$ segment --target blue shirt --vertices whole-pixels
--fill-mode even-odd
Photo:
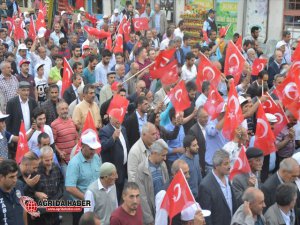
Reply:
[[[94,84],[95,82],[95,76],[93,71],[92,74],[88,68],[87,66],[83,71],[83,75],[85,78],[88,84]]]
[[[169,147],[168,150],[167,160],[172,162],[178,159],[182,154],[178,153],[173,154],[173,150],[174,148],[183,147],[183,140],[185,136],[185,134],[183,126],[181,125],[179,129],[179,132],[177,138],[172,140],[168,140],[167,143]],[[165,129],[169,131],[173,131],[175,127],[171,122],[169,124],[165,126]]]
[[[231,216],[233,212],[232,197],[231,188],[229,184],[229,180],[227,176],[225,176],[226,185],[224,185],[222,181],[215,175],[214,170],[212,170],[212,172],[219,185],[226,200],[228,206],[231,212]]]
[[[186,57],[187,53],[191,52],[191,46],[182,46],[181,49],[183,50],[184,56],[184,60]]]
[[[206,132],[206,144],[205,161],[208,165],[212,165],[212,159],[215,152],[220,149],[228,142],[223,135],[221,130],[216,129],[216,124],[217,126],[218,120],[216,119],[212,121],[210,121],[208,122],[205,128]]]
[[[199,163],[199,156],[198,154],[194,155],[194,156],[192,159],[187,156],[184,153],[180,158],[180,159],[185,161],[188,164],[189,168],[190,178],[188,179],[188,183],[195,198],[199,197],[198,196],[198,192],[201,180],[202,180],[201,169]]]
[[[159,32],[160,34],[160,13],[156,13],[155,16],[155,28],[158,34]],[[163,35],[162,33],[161,35]]]
[[[71,159],[67,167],[65,185],[67,187],[75,187],[79,189],[82,193],[85,193],[89,185],[100,177],[100,167],[102,163],[100,157],[96,154],[94,155],[92,159],[88,160],[85,159],[81,151],[80,151]],[[73,199],[77,199],[76,198],[72,196]]]
[[[136,112],[137,117],[138,121],[139,129],[140,136],[142,136],[142,128],[145,123],[147,123],[147,115],[145,112],[144,117],[141,117],[137,111]]]
[[[164,185],[162,172],[160,164],[158,165],[152,164],[149,160],[149,170],[151,173],[153,182],[154,192],[154,196],[161,190],[162,190]]]

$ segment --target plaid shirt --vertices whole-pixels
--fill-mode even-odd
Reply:
[[[3,108],[6,108],[6,105],[9,100],[14,97],[17,96],[17,92],[19,83],[16,77],[17,76],[12,75],[8,78],[10,79],[5,79],[5,78],[2,73],[0,76],[0,89],[4,96],[5,101],[4,104]]]
[[[58,115],[56,109],[56,104],[54,104],[49,98],[48,100],[42,103],[41,107],[45,110],[46,114],[46,124],[50,126],[53,121],[57,118],[58,118]],[[58,103],[60,100],[59,98]]]

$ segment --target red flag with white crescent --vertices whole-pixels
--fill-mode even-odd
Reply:
[[[123,122],[125,115],[127,111],[127,108],[129,104],[129,102],[125,97],[121,97],[123,96],[117,94],[117,95],[114,96],[109,105],[107,112],[108,115],[110,115],[111,111],[115,109],[120,109],[120,112],[118,114],[118,118],[117,118],[121,124]]]
[[[164,209],[167,211],[170,218],[171,219],[176,215],[186,208],[195,203],[195,201],[188,184],[182,171],[180,169],[174,177],[168,188],[164,197],[161,204],[160,209]]]
[[[61,95],[63,96],[65,90],[70,87],[72,82],[71,80],[73,73],[73,71],[66,58],[64,56],[63,61],[64,61],[63,65],[64,65],[63,71],[62,86]]]
[[[275,143],[276,139],[269,123],[265,115],[265,113],[261,104],[260,104],[258,108],[257,113],[256,120],[257,118],[254,146],[260,149],[264,152],[264,155],[268,155],[276,151],[276,147]]]
[[[126,41],[127,43],[130,39],[131,25],[129,20],[127,20],[124,16],[119,25],[118,33],[120,34],[123,34],[124,36],[125,43]]]
[[[16,156],[16,162],[19,164],[21,161],[24,155],[28,152],[29,152],[28,142],[27,141],[25,128],[24,121],[21,121],[21,124],[19,134],[19,138],[17,147]]]
[[[117,34],[115,42],[115,45],[113,51],[115,53],[122,53],[124,52],[123,45],[123,35],[121,34]]]
[[[182,79],[173,89],[172,88],[168,94],[168,98],[169,97],[177,113],[182,112],[186,109],[190,107],[191,103],[189,97],[185,84],[185,83]]]
[[[28,34],[28,37],[32,39],[33,40],[35,40],[36,36],[36,33],[35,24],[33,20],[33,16],[30,17],[30,22]]]
[[[148,18],[133,18],[132,21],[133,21],[134,29],[135,31],[148,30],[149,30],[149,27],[148,22],[149,22]]]
[[[224,106],[224,100],[215,87],[211,85],[210,88],[210,89],[206,103],[204,104],[204,108],[211,117],[211,121],[212,120],[216,119],[221,112]]]
[[[249,164],[248,159],[246,155],[246,150],[244,146],[242,146],[240,151],[238,157],[234,163],[234,165],[230,172],[229,179],[232,180],[237,174],[250,173],[251,171],[250,165]]]
[[[263,71],[266,65],[268,60],[266,59],[256,58],[253,63],[252,68],[252,75],[257,76],[260,71],[261,73],[262,69]]]

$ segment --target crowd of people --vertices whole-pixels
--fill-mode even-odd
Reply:
[[[26,195],[36,201],[51,200],[89,200],[92,206],[79,212],[73,212],[70,224],[133,225],[165,225],[169,224],[222,225],[238,224],[245,225],[281,224],[292,225],[300,224],[300,124],[297,117],[283,103],[275,90],[286,78],[292,64],[291,32],[283,31],[282,39],[276,45],[274,55],[267,57],[259,46],[259,27],[251,27],[251,37],[243,39],[240,51],[246,60],[239,81],[234,84],[234,74],[224,74],[228,41],[218,34],[214,9],[209,10],[197,43],[184,33],[184,21],[179,21],[178,26],[169,23],[159,4],[147,5],[143,13],[139,14],[130,1],[126,1],[126,8],[122,11],[115,9],[110,16],[106,15],[95,23],[89,20],[84,8],[80,8],[75,21],[69,22],[71,12],[62,11],[55,18],[52,25],[38,29],[34,40],[29,37],[30,18],[37,18],[39,12],[19,14],[16,0],[1,3],[0,44],[0,204],[0,224],[14,225],[33,224],[57,225],[61,223],[65,215],[39,209],[41,216],[33,216],[22,209],[19,198]],[[214,119],[205,106],[211,92],[212,82],[206,80],[201,83],[201,89],[196,81],[201,64],[200,55],[206,57],[222,74],[217,90],[226,104],[231,86],[235,87],[244,121],[235,128],[231,139],[225,138],[223,134],[225,115],[228,108],[225,103]],[[269,154],[255,145],[258,107],[270,100],[270,96],[283,109],[288,123],[276,132],[275,151]],[[184,174],[195,201],[170,220],[168,212],[160,206],[175,175],[180,172]],[[175,82],[167,83],[150,75],[150,66],[156,62],[158,53],[174,49],[174,53],[169,61],[176,60],[179,79]],[[170,93],[177,83],[183,81],[188,94],[189,107],[180,112],[174,108]],[[14,32],[9,30],[7,17],[22,16],[26,38],[16,41]],[[229,175],[236,162],[240,160],[239,155],[244,147],[251,172],[237,174],[231,181]],[[122,43],[122,51],[114,52],[122,19],[130,22],[129,40]],[[136,18],[147,18],[149,29],[136,32],[132,21]],[[256,58],[268,59],[265,66],[255,77],[251,70]],[[114,99],[128,99],[128,104],[124,118],[122,107],[109,110]],[[109,37],[99,39],[88,32],[86,27],[94,27],[110,33]],[[62,92],[66,65],[72,68],[71,85]],[[279,122],[278,117],[271,113],[264,113],[272,130]],[[28,143],[29,151],[24,154],[19,163],[16,159],[17,150],[24,148],[24,138]],[[231,41],[237,45],[241,36],[236,32]],[[86,128],[86,121],[90,115],[92,126]],[[112,49],[107,47],[110,37],[112,41]],[[21,123],[26,133],[20,133]]]

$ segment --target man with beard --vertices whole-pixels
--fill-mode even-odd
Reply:
[[[43,103],[42,103],[41,107],[45,110],[46,120],[46,124],[49,125],[55,120],[58,116],[56,109],[56,104],[61,100],[59,97],[59,89],[58,85],[54,84],[53,84],[49,86],[48,96],[48,100]]]
[[[111,52],[109,50],[105,49],[102,53],[102,59],[100,63],[98,63],[95,69],[95,76],[96,82],[100,85],[97,85],[101,87],[105,85],[106,85],[108,81],[107,80],[107,74],[110,70],[111,68],[110,63],[109,65],[112,56]]]
[[[60,164],[61,164],[63,174],[65,175],[67,165],[70,160],[70,154],[73,148],[76,144],[78,139],[78,134],[76,130],[76,127],[72,119],[68,117],[68,105],[67,103],[62,101],[57,104],[57,110],[59,117],[55,120],[53,121],[51,125],[53,132],[54,141],[55,141],[56,150],[61,160]]]
[[[93,84],[98,87],[99,85],[100,84],[96,83],[96,73],[95,68],[98,62],[97,56],[91,55],[89,58],[89,62],[87,67],[83,70],[83,76],[85,80],[85,84]]]
[[[188,181],[191,190],[196,200],[198,198],[198,194],[200,183],[202,179],[201,170],[199,162],[199,157],[198,152],[199,148],[197,140],[195,136],[190,135],[186,135],[183,140],[183,144],[185,149],[185,154],[184,154],[179,158],[184,161],[188,164],[190,173],[190,177]]]
[[[54,153],[52,148],[48,146],[41,147],[41,153],[40,157],[41,161],[38,170],[39,175],[40,173],[40,180],[34,189],[38,192],[40,192],[39,200],[43,201],[44,200],[59,200],[63,196],[64,186],[64,181],[63,176],[60,170],[56,164],[54,164],[53,159]],[[54,212],[48,213],[41,209],[41,213],[40,217],[29,217],[29,224],[36,225],[34,224],[56,225],[60,224],[59,219],[59,212]]]
[[[79,62],[83,65],[84,65],[84,61],[81,56],[81,49],[80,45],[75,45],[73,46],[72,47],[72,56],[73,56],[69,61],[68,60],[70,67],[74,67],[73,66],[75,62]]]
[[[18,74],[17,78],[19,82],[24,81],[29,83],[30,85],[30,92],[29,96],[34,99],[36,99],[36,90],[35,86],[36,86],[34,79],[33,74],[30,75],[29,73],[30,61],[28,61],[25,59],[26,60],[21,60],[19,63],[20,71],[19,76]]]

